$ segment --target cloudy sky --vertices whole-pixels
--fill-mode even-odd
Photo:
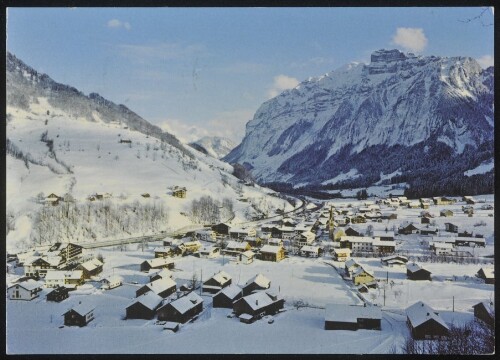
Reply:
[[[476,58],[484,68],[493,64],[493,18],[491,9],[470,7],[466,8],[9,8],[7,22],[7,49],[29,65],[49,75],[56,81],[72,85],[85,93],[96,92],[115,102],[124,104],[146,119],[177,135],[181,140],[190,141],[205,135],[226,136],[238,143],[244,135],[245,125],[262,103],[311,76],[319,76],[352,61],[369,62],[371,52],[378,49],[397,49],[424,55],[449,56],[470,56]]]

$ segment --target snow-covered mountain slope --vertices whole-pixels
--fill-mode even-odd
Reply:
[[[46,75],[39,73],[8,53],[7,62],[7,116],[6,120],[7,150],[6,200],[7,210],[7,246],[14,247],[36,240],[36,228],[48,224],[40,214],[45,209],[44,215],[68,217],[67,211],[63,216],[57,210],[63,207],[48,207],[38,200],[52,193],[62,196],[68,193],[76,200],[77,206],[94,206],[87,212],[90,220],[92,211],[98,217],[80,229],[69,228],[66,236],[55,222],[50,224],[55,235],[52,241],[63,240],[61,236],[80,241],[99,240],[106,237],[125,237],[160,230],[176,229],[193,223],[189,213],[192,200],[208,195],[218,201],[228,198],[233,204],[234,224],[259,215],[257,208],[271,215],[276,208],[291,210],[291,205],[280,199],[274,191],[258,186],[246,186],[232,175],[233,166],[182,145],[174,136],[163,132],[122,105],[117,105],[95,94],[86,96],[75,89],[55,82]],[[153,229],[142,226],[136,210],[141,207],[147,209],[163,207],[168,213],[168,219]],[[111,207],[130,206],[114,212],[138,222],[137,226],[115,219],[123,228],[108,229],[108,223],[99,225],[107,202]],[[187,187],[187,197],[183,199],[173,197],[170,189],[175,186]],[[112,197],[104,202],[89,202],[86,197],[96,194],[110,193]],[[100,232],[98,225],[107,228]],[[246,197],[246,202],[236,201]]]
[[[311,78],[261,105],[251,121],[247,122],[245,139],[223,160],[243,164],[249,168],[258,181],[294,184],[319,184],[355,169],[364,176],[355,180],[369,184],[379,181],[380,172],[391,173],[399,169],[406,175],[414,157],[425,159],[422,166],[433,166],[442,160],[439,155],[449,158],[466,157],[469,161],[459,173],[479,165],[484,160],[473,154],[481,153],[480,157],[492,157],[493,129],[493,67],[483,70],[474,59],[466,57],[417,56],[394,50],[380,50],[372,53],[370,65],[353,63],[317,78]]]
[[[218,159],[222,158],[228,154],[231,150],[235,148],[236,144],[231,141],[230,139],[221,137],[213,136],[205,136],[198,140],[188,144],[192,147],[200,151],[213,157]]]

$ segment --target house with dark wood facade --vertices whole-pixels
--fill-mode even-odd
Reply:
[[[407,278],[410,280],[431,280],[431,272],[414,263],[410,264],[407,264]]]
[[[439,315],[439,313],[435,311],[429,306],[421,301],[419,301],[406,309],[407,321],[411,334],[414,339],[439,339],[447,336],[449,331],[449,327]]]
[[[223,271],[220,271],[220,272],[216,274],[209,279],[204,282],[202,287],[202,291],[205,292],[212,293],[214,294],[218,292],[222,289],[230,285],[231,285],[232,279],[230,275]]]
[[[325,330],[351,330],[355,331],[359,329],[381,330],[381,321],[382,317],[381,308],[376,306],[360,306],[344,304],[327,304],[325,311],[325,321],[324,326]]]
[[[78,266],[78,270],[79,269],[83,271],[83,276],[86,280],[92,277],[97,275],[103,271],[103,263],[99,260],[96,258],[94,258],[90,260],[83,263]]]
[[[126,309],[126,319],[142,319],[149,320],[154,318],[156,311],[160,306],[163,300],[163,298],[151,291],[150,291],[136,298]]]
[[[281,246],[264,245],[260,250],[260,260],[267,261],[279,262],[285,258],[285,251],[283,247]]]
[[[176,282],[167,276],[166,278],[161,278],[146,284],[140,288],[136,292],[136,298],[146,293],[151,291],[163,298],[165,298],[172,294],[176,292]]]
[[[495,323],[495,316],[494,303],[491,301],[483,301],[473,306],[474,312],[474,317],[482,321],[491,327],[494,327]]]
[[[69,296],[69,289],[63,286],[58,286],[47,294],[46,296],[46,300],[49,301],[60,302],[68,298]]]
[[[158,320],[164,321],[168,321],[180,323],[185,323],[192,319],[197,315],[202,312],[203,308],[203,299],[198,295],[194,292],[190,292],[190,293],[176,300],[166,304],[159,308],[157,312],[158,316]]]
[[[140,270],[144,272],[147,272],[152,269],[173,269],[174,267],[174,261],[170,259],[166,258],[157,258],[153,259],[147,260],[140,264]]]
[[[266,293],[265,291],[260,291],[253,294],[242,297],[233,303],[233,311],[238,317],[243,314],[250,315],[250,318],[245,318],[243,322],[251,322],[260,317],[266,315],[273,315],[279,312],[284,306],[284,299],[278,297],[274,295]]]
[[[219,235],[229,235],[229,232],[231,228],[231,226],[225,223],[221,223],[214,225],[210,228],[214,231]]]
[[[248,280],[243,287],[243,294],[244,296],[248,295],[257,290],[265,290],[270,288],[271,282],[268,278],[261,274],[257,274],[257,275]]]
[[[238,285],[232,284],[221,290],[213,296],[213,308],[232,308],[235,301],[242,297],[242,289]]]
[[[477,276],[478,277],[484,280],[486,284],[493,284],[495,283],[494,268],[492,267],[483,267],[478,271]]]
[[[64,318],[64,325],[69,326],[77,326],[81,327],[85,326],[94,319],[94,312],[95,306],[88,304],[81,304],[81,303],[69,310],[63,314]]]

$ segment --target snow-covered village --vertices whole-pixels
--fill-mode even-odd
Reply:
[[[154,104],[124,101],[105,86],[113,75],[94,83],[58,70],[25,51],[29,36],[47,38],[52,30],[37,27],[36,9],[10,8],[6,62],[6,351],[8,355],[33,354],[492,354],[495,350],[495,241],[493,67],[467,54],[441,55],[413,48],[395,35],[392,45],[406,50],[371,50],[366,61],[335,66],[329,73],[271,89],[239,126],[244,130],[240,138],[225,136],[233,125],[205,120],[189,129],[178,120],[163,125],[146,119]],[[103,21],[103,28],[130,36],[139,21],[136,11],[155,22],[152,10],[75,9],[42,10],[70,28],[71,17]],[[184,56],[195,56],[201,75],[213,65],[201,44],[181,47],[180,43],[153,48],[122,44],[120,49],[137,58],[129,64],[154,70],[154,57],[171,67]],[[226,9],[163,10],[163,16],[205,14],[210,21],[224,18]],[[194,82],[176,92],[204,94],[203,83],[195,85],[195,70],[188,68]],[[471,8],[455,15],[487,17],[490,8]],[[242,16],[263,14],[269,9],[237,10],[232,16]],[[121,77],[109,86],[126,88],[134,75]],[[263,69],[245,64],[242,68],[255,75]],[[420,10],[405,9],[400,15],[416,17]],[[19,29],[30,19],[32,29],[25,33]],[[146,93],[139,81],[132,85]],[[94,85],[101,94],[86,90]],[[215,128],[203,133],[201,125]],[[183,107],[180,99],[171,108]]]

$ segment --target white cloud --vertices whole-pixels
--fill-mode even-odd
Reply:
[[[185,143],[193,142],[205,136],[216,136],[229,138],[237,144],[241,141],[245,133],[245,125],[253,116],[254,110],[242,109],[237,110],[218,112],[211,120],[203,121],[203,125],[190,123],[179,119],[166,119],[156,123],[163,130],[175,135],[178,139]]]
[[[396,33],[393,37],[392,43],[403,47],[408,50],[415,52],[421,52],[427,46],[428,40],[426,37],[422,28],[397,28]]]
[[[131,28],[131,27],[130,23],[126,22],[123,22],[117,19],[112,19],[108,21],[107,26],[110,28],[125,28],[126,30],[130,30]]]
[[[299,84],[299,81],[295,78],[284,75],[279,75],[274,77],[274,81],[273,84],[268,91],[268,98],[272,98],[278,95],[285,90],[294,88],[295,87]]]
[[[485,69],[491,66],[494,66],[494,57],[490,55],[485,55],[481,57],[477,59],[477,60],[481,67]]]

